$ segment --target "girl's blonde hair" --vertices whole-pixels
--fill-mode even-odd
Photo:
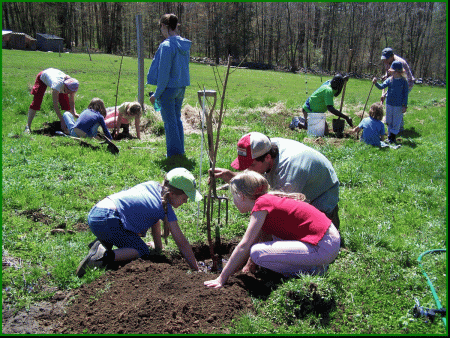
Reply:
[[[252,200],[255,200],[261,196],[268,193],[280,197],[285,197],[297,200],[303,201],[307,200],[306,199],[305,195],[301,193],[286,193],[279,191],[273,191],[269,192],[269,186],[268,182],[265,177],[258,173],[247,169],[233,177],[230,181],[230,190],[234,196],[240,194]]]
[[[127,111],[128,115],[133,116],[140,116],[142,111],[142,108],[139,102],[135,101],[136,102],[130,102],[127,107]]]
[[[382,102],[377,102],[372,104],[369,110],[369,116],[377,120],[382,120],[384,114]]]
[[[88,106],[88,109],[99,112],[104,118],[106,115],[106,108],[103,101],[99,98],[93,98]]]
[[[163,236],[166,241],[166,245],[167,243],[167,238],[170,234],[170,230],[168,222],[168,211],[169,193],[171,192],[177,195],[181,195],[186,193],[184,191],[173,186],[169,184],[168,180],[165,179],[162,186],[161,195],[162,205],[164,210],[165,216],[163,220],[164,235]]]

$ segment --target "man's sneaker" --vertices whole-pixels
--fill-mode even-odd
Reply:
[[[26,125],[24,132],[24,134],[30,134],[31,132],[29,127],[27,126]]]
[[[90,250],[88,254],[80,263],[76,271],[77,276],[81,278],[86,272],[87,268],[102,268],[106,266],[105,262],[101,260],[106,250],[106,249],[99,241],[95,241]]]

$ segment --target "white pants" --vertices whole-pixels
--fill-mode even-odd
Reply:
[[[293,276],[300,273],[318,274],[322,274],[327,270],[328,266],[338,255],[340,248],[340,234],[332,223],[324,236],[316,245],[294,240],[284,240],[274,237],[273,241],[257,243],[251,247],[250,256],[254,263],[260,266],[282,274],[286,276]]]

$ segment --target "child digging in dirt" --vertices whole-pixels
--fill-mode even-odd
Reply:
[[[90,211],[88,217],[88,223],[92,232],[97,238],[92,244],[88,254],[81,262],[76,271],[77,277],[82,277],[88,268],[102,268],[114,262],[130,261],[138,258],[149,259],[151,254],[149,247],[141,238],[146,236],[146,232],[151,228],[156,251],[162,251],[161,231],[160,220],[163,220],[165,237],[171,232],[176,243],[191,269],[198,271],[198,266],[191,247],[178,225],[177,218],[173,210],[186,203],[188,198],[194,201],[199,201],[203,198],[196,188],[195,178],[186,168],[175,168],[168,172],[162,185],[157,182],[150,181],[139,184],[127,190],[122,191],[109,196],[97,203]],[[114,244],[118,249],[112,250]]]
[[[366,144],[374,146],[380,147],[385,135],[385,127],[382,121],[384,113],[383,112],[383,107],[381,101],[376,103],[372,104],[369,110],[369,117],[364,118],[357,127],[355,127],[352,131],[356,133],[363,130],[361,138]]]
[[[107,113],[105,118],[106,126],[110,129],[115,130],[115,135],[113,132],[113,137],[116,139],[118,136],[120,128],[123,128],[123,134],[129,135],[129,127],[132,120],[134,119],[135,123],[136,133],[138,139],[140,139],[140,119],[142,112],[141,106],[139,102],[123,102],[117,109],[117,110],[113,107],[107,109]]]
[[[233,252],[228,262],[217,279],[203,282],[208,287],[220,288],[226,283],[227,279],[246,263],[241,272],[255,272],[257,265],[282,274],[286,277],[294,276],[300,273],[320,274],[326,271],[328,265],[337,257],[340,247],[340,234],[331,221],[325,214],[304,201],[305,195],[298,193],[284,193],[278,192],[268,193],[269,186],[267,180],[259,173],[247,170],[231,178],[230,185],[234,203],[241,213],[251,212],[249,224],[244,236]]]
[[[377,83],[377,78],[374,77],[372,81],[377,88],[380,89],[388,88],[386,99],[386,123],[388,127],[388,138],[387,143],[396,144],[396,136],[400,131],[400,129],[403,124],[403,116],[407,109],[408,97],[409,89],[402,63],[399,61],[393,61],[388,73],[393,74],[381,84]]]
[[[98,127],[101,126],[105,135],[112,141],[112,137],[106,126],[104,118],[106,115],[106,109],[103,101],[99,98],[93,98],[88,106],[88,108],[81,113],[76,122],[75,121],[73,115],[69,112],[65,112],[63,116],[64,121],[69,131],[69,135],[76,137],[96,137],[97,135]]]

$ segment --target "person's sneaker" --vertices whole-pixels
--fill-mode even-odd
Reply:
[[[26,125],[24,132],[24,134],[30,134],[31,132],[29,127],[27,126]]]
[[[102,268],[106,266],[105,262],[101,260],[106,250],[106,249],[99,241],[95,241],[86,257],[81,261],[76,271],[76,275],[81,278],[86,272],[87,268]]]
[[[89,243],[88,246],[89,249],[92,248],[92,247],[95,243],[99,241],[100,240],[96,239],[95,240]]]

